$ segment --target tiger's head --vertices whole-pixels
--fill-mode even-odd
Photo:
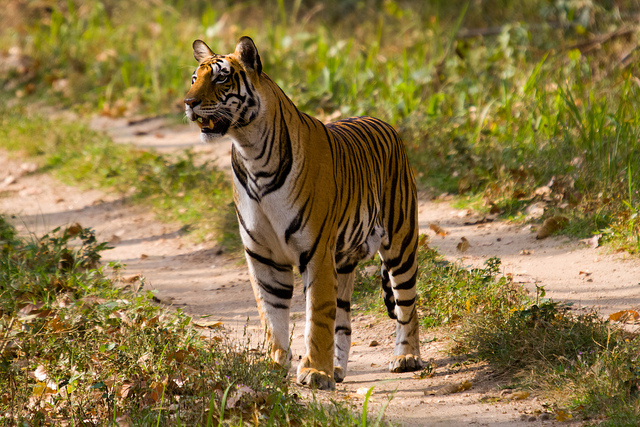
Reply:
[[[184,99],[187,117],[198,124],[201,129],[201,138],[203,142],[210,142],[230,131],[247,126],[259,115],[261,103],[259,95],[256,89],[262,70],[261,60],[255,45],[251,38],[244,36],[239,41],[233,54],[217,55],[202,40],[196,40],[193,44],[194,56],[199,65],[192,76],[192,84]]]

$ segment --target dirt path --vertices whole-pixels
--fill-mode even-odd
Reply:
[[[0,170],[0,212],[15,215],[14,223],[24,232],[40,234],[56,226],[76,222],[95,229],[100,239],[113,242],[114,249],[104,254],[104,262],[119,261],[127,265],[127,275],[141,273],[146,279],[146,289],[155,289],[162,303],[181,308],[194,316],[210,315],[207,320],[222,321],[233,335],[242,340],[246,325],[254,341],[261,338],[257,312],[245,267],[237,260],[218,254],[213,244],[194,244],[181,234],[179,225],[159,223],[146,209],[127,205],[117,196],[94,190],[84,191],[62,185],[46,175],[28,173],[34,166],[10,160],[5,153],[0,153],[0,164],[8,165]],[[447,330],[423,333],[423,359],[434,359],[438,367],[435,376],[429,379],[415,379],[413,374],[388,374],[386,362],[393,352],[393,324],[391,320],[356,314],[354,321],[353,342],[348,376],[334,394],[320,392],[321,396],[347,401],[361,408],[365,389],[375,387],[370,412],[375,415],[393,393],[393,398],[386,411],[386,419],[405,425],[488,425],[494,426],[551,425],[557,422],[546,415],[543,401],[534,396],[521,400],[509,399],[509,392],[500,390],[508,384],[483,363],[461,363],[447,355]],[[420,201],[420,228],[432,238],[431,245],[438,248],[449,260],[459,262],[464,266],[481,265],[488,257],[497,256],[502,259],[504,272],[529,289],[534,289],[536,283],[545,287],[549,298],[574,302],[576,308],[596,307],[604,314],[640,306],[640,261],[626,260],[624,254],[609,254],[563,237],[536,240],[530,229],[497,222],[482,222],[470,212],[454,210],[447,202]],[[96,119],[92,124],[94,128],[108,130],[116,142],[129,142],[167,152],[192,147],[203,159],[218,159],[219,166],[228,170],[229,141],[207,146],[198,143],[198,130],[188,126],[166,126],[161,119],[138,121]],[[302,339],[304,319],[302,291],[296,290],[292,312],[294,367],[297,356],[303,353]],[[437,392],[445,385],[461,383],[471,381],[472,388],[460,393],[444,395]],[[462,256],[455,247],[463,236],[472,245]],[[428,227],[435,222],[449,233],[443,238],[435,235]]]

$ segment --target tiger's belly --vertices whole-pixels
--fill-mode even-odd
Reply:
[[[382,226],[375,225],[361,234],[362,236],[355,235],[353,239],[346,241],[344,246],[340,248],[336,248],[336,268],[339,273],[350,273],[356,267],[359,262],[371,259],[378,251],[386,234]]]

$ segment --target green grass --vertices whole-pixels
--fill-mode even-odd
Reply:
[[[638,84],[636,2],[461,1],[429,2],[378,0],[321,2],[296,0],[219,2],[151,1],[52,1],[49,8],[24,0],[9,0],[20,13],[0,15],[0,54],[11,59],[0,71],[0,96],[8,101],[1,111],[0,144],[39,158],[42,171],[49,170],[70,182],[101,186],[151,205],[167,218],[198,229],[201,236],[214,234],[229,246],[237,245],[237,234],[224,235],[233,219],[229,184],[211,166],[196,166],[190,152],[173,158],[115,145],[81,125],[69,125],[30,113],[45,104],[69,108],[80,114],[182,114],[181,100],[195,65],[190,46],[194,38],[204,38],[216,52],[231,52],[240,35],[251,35],[258,45],[265,69],[303,110],[322,118],[364,114],[374,115],[393,123],[401,132],[420,185],[456,194],[479,210],[495,210],[505,218],[522,219],[525,207],[542,200],[547,206],[545,217],[563,215],[571,220],[562,232],[582,237],[599,232],[610,247],[636,253],[640,250],[640,91]],[[637,339],[592,316],[576,316],[555,303],[529,299],[506,278],[497,277],[497,262],[469,272],[443,262],[436,253],[424,248],[419,258],[423,268],[418,283],[425,326],[462,324],[461,348],[476,352],[506,370],[524,385],[557,396],[558,402],[584,417],[604,415],[612,425],[637,423]],[[30,291],[49,304],[56,298],[43,282],[29,281]],[[15,244],[12,230],[0,233],[3,257]],[[376,277],[362,279],[371,296],[378,292]],[[116,359],[117,348],[104,341],[104,355]],[[211,393],[201,397],[201,417],[209,407]],[[16,369],[11,375],[30,384],[24,370]],[[485,36],[465,37],[467,29],[481,29]],[[161,361],[164,350],[146,343]],[[550,193],[542,197],[536,190],[548,185]],[[612,35],[595,44],[589,41],[606,34]],[[628,27],[633,30],[623,35],[613,32]],[[283,415],[295,410],[296,405],[282,409]],[[358,304],[378,309],[365,299]],[[156,419],[159,411],[151,411],[146,417]],[[162,375],[145,380],[164,382]]]
[[[544,287],[538,288],[536,296],[530,295],[521,286],[514,284],[510,278],[500,275],[500,261],[495,258],[488,259],[484,267],[469,270],[443,260],[442,256],[424,244],[419,249],[420,270],[417,279],[418,307],[424,328],[454,327],[450,352],[488,361],[515,388],[528,390],[550,404],[549,410],[556,415],[561,410],[577,419],[603,421],[605,425],[637,425],[640,420],[640,365],[637,358],[640,347],[640,336],[624,331],[618,324],[603,320],[597,313],[577,314],[561,303],[545,299]],[[365,274],[366,265],[358,268],[353,306],[386,317],[386,312],[380,296],[380,276]]]
[[[49,120],[45,117],[30,113],[25,109],[0,109],[0,146],[22,155],[35,159],[40,166],[39,172],[50,172],[64,181],[85,188],[101,188],[117,194],[126,199],[152,207],[160,218],[167,221],[178,221],[198,239],[217,240],[225,250],[234,251],[239,247],[235,211],[232,204],[231,186],[224,174],[209,163],[197,162],[192,152],[188,151],[174,155],[162,155],[125,145],[114,144],[108,137],[90,130],[86,125]]]
[[[534,190],[553,181],[551,197],[545,202],[551,210],[571,213],[572,223],[565,232],[582,236],[603,231],[615,247],[637,253],[640,231],[631,217],[639,203],[640,99],[635,77],[639,70],[635,58],[636,32],[614,33],[617,29],[634,28],[637,5],[629,1],[595,3],[497,0],[478,2],[353,1],[341,2],[273,1],[266,5],[253,0],[244,0],[229,6],[224,2],[144,1],[133,4],[116,0],[82,2],[55,0],[49,9],[20,0],[10,0],[23,8],[16,18],[4,17],[0,38],[18,64],[0,71],[0,91],[14,104],[49,103],[63,105],[82,114],[100,112],[109,115],[182,112],[181,99],[187,88],[194,65],[190,47],[194,38],[205,38],[218,53],[231,52],[239,35],[252,35],[260,50],[265,69],[305,111],[322,117],[368,114],[390,121],[401,131],[421,184],[464,196],[480,197],[479,209],[495,206],[505,218],[518,217],[525,207],[541,199]],[[481,29],[485,36],[469,37],[469,29]],[[611,35],[599,44],[589,42],[600,35]]]
[[[460,339],[467,351],[475,350],[480,357],[488,360],[499,369],[512,375],[512,382],[520,387],[543,391],[556,407],[567,408],[577,417],[584,419],[604,418],[606,422],[597,425],[636,425],[640,419],[640,397],[638,393],[640,382],[640,371],[637,356],[640,346],[640,338],[635,334],[628,333],[616,325],[604,320],[595,313],[580,315],[573,313],[559,302],[542,301],[537,304],[533,302],[507,313],[498,311],[485,312],[482,316],[473,316],[464,323]]]
[[[9,224],[0,216],[0,235],[3,239],[0,254],[0,395],[0,422],[4,425],[47,425],[61,423],[103,425],[119,425],[125,423],[144,426],[171,425],[289,425],[312,426],[316,425],[347,426],[366,425],[366,415],[354,414],[341,404],[324,405],[315,399],[301,403],[295,390],[286,379],[287,371],[267,360],[267,350],[259,344],[246,342],[230,342],[218,324],[205,331],[182,311],[167,311],[152,303],[152,292],[144,291],[144,279],[126,280],[118,265],[112,265],[113,277],[96,264],[106,244],[97,242],[92,230],[74,226],[64,230],[56,229],[41,237],[18,238]]]

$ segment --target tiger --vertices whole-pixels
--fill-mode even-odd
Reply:
[[[232,54],[215,54],[202,39],[193,41],[193,54],[198,64],[184,99],[186,118],[199,124],[201,142],[209,143],[226,134],[233,140],[231,158],[234,202],[251,283],[272,360],[287,367],[292,357],[289,345],[289,317],[294,285],[294,267],[298,269],[304,288],[306,320],[304,336],[306,351],[298,366],[296,380],[300,385],[326,390],[335,390],[335,383],[344,381],[351,344],[351,301],[357,264],[379,253],[381,262],[382,294],[389,317],[396,320],[396,342],[389,368],[390,372],[407,372],[421,369],[416,289],[418,233],[416,183],[401,139],[392,126],[378,119],[366,116],[347,118],[327,124],[300,111],[283,91],[262,69],[262,62],[253,39],[243,36]]]

